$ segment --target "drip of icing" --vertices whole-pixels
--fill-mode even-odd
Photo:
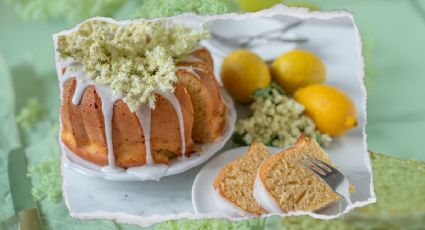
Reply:
[[[73,77],[74,77],[77,79],[82,79],[84,76],[84,71],[77,65],[75,65],[74,68],[78,69],[76,70],[70,70],[71,66],[63,67],[67,69],[66,70],[65,73],[61,76],[59,80],[60,82],[60,88],[62,89],[67,80],[68,80]]]
[[[198,70],[202,71],[202,69],[194,67],[181,66],[177,66],[176,69],[177,70],[183,70],[193,73],[199,80],[200,78],[200,77],[197,72],[193,70]]]
[[[93,83],[91,81],[87,81],[83,82],[79,79],[77,77],[77,83],[72,99],[72,103],[75,105],[79,105],[81,101],[83,94],[88,86],[89,86]],[[102,102],[103,104],[103,101]]]
[[[113,148],[112,132],[112,128],[113,108],[115,103],[118,99],[118,97],[114,96],[112,90],[105,86],[94,84],[98,94],[101,99],[102,105],[102,110],[104,118],[105,134],[108,153],[108,166],[102,168],[103,171],[108,172],[114,172],[125,171],[122,168],[116,167],[115,158]]]
[[[183,61],[190,62],[196,62],[203,61],[203,60],[196,56],[192,55],[190,55],[186,56],[183,60]]]
[[[283,213],[282,209],[280,207],[277,203],[276,201],[271,195],[264,187],[260,179],[257,174],[256,180],[255,178],[253,193],[254,197],[259,204],[266,210],[271,213],[279,213],[279,214]]]
[[[151,121],[151,109],[146,105],[144,105],[135,112],[143,131],[144,136],[145,140],[146,156],[146,164],[142,166],[136,167],[131,167],[127,169],[127,173],[134,175],[144,180],[158,180],[166,174],[168,170],[168,165],[162,164],[155,164],[153,160],[151,149],[150,137]]]
[[[103,86],[97,84],[91,80],[81,81],[84,77],[84,73],[80,65],[75,66],[76,71],[71,69],[70,70],[70,65],[74,62],[68,61],[68,66],[63,66],[67,69],[60,79],[61,95],[62,93],[62,89],[66,81],[73,77],[77,78],[77,84],[72,99],[72,103],[76,105],[80,104],[83,95],[87,87],[94,84],[102,103],[102,111],[104,118],[105,133],[108,155],[108,165],[102,168],[103,171],[108,172],[116,172],[123,171],[123,169],[116,166],[115,162],[115,158],[113,150],[112,133],[112,125],[113,107],[115,103],[119,98],[119,97],[113,95],[112,90],[107,87]]]
[[[145,141],[146,155],[146,165],[151,165],[154,163],[151,151],[150,135],[151,125],[151,110],[147,105],[143,105],[136,111],[136,115],[143,130],[144,137]]]
[[[160,95],[166,98],[172,105],[177,115],[178,120],[179,122],[181,142],[181,151],[183,159],[185,159],[186,147],[185,133],[183,116],[182,111],[182,109],[180,103],[174,93],[161,93]]]
[[[213,197],[214,203],[219,210],[225,214],[232,217],[251,216],[253,216],[254,215],[246,211],[227,200],[219,194],[219,192],[214,189],[214,193]]]

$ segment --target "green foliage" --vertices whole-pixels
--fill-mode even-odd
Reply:
[[[220,14],[232,12],[240,12],[241,10],[238,4],[233,0],[195,0],[197,1],[189,0],[145,0],[143,5],[139,8],[138,15],[139,16],[147,18],[151,18],[176,15],[188,12],[191,12],[204,15],[213,14]]]
[[[123,0],[49,0],[4,0],[8,3],[14,5],[18,14],[24,19],[28,21],[35,21],[53,19],[60,19],[64,18],[71,22],[77,22],[93,16],[111,16],[127,1]]]
[[[42,113],[42,106],[38,99],[34,97],[28,99],[25,106],[20,110],[16,117],[16,121],[20,126],[21,127],[25,129],[30,129],[35,122],[39,119]]]
[[[65,19],[72,23],[76,23],[91,17],[98,16],[113,17],[117,15],[122,9],[127,8],[130,12],[126,12],[126,18],[140,17],[151,18],[167,16],[171,16],[188,12],[193,12],[199,14],[219,14],[233,12],[240,12],[241,10],[238,4],[235,0],[145,0],[134,1],[118,0],[86,0],[82,1],[78,0],[4,0],[9,4],[14,6],[18,15],[27,21],[41,21],[55,19]]]
[[[50,202],[56,202],[60,199],[62,194],[61,189],[60,163],[59,159],[51,159],[42,163],[30,168],[29,171],[28,176],[33,178],[33,179],[37,180],[37,184],[32,188],[32,194],[35,200],[39,201],[45,198]]]

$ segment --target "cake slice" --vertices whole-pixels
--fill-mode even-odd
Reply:
[[[216,192],[216,205],[226,213],[233,211],[234,214],[245,215],[249,214],[260,215],[266,212],[256,201],[252,192],[257,171],[262,162],[270,156],[268,149],[262,143],[253,143],[249,148],[247,153],[226,165],[219,173],[215,180],[213,185]]]
[[[301,162],[306,155],[315,157],[327,163],[331,164],[327,155],[317,142],[313,139],[308,138],[302,135],[294,145],[271,157],[264,161],[260,167],[255,182],[254,195],[257,201],[267,210],[274,213],[285,213],[293,211],[316,211],[321,209],[333,202],[340,199],[340,195],[336,193],[323,181],[316,175],[303,166]]]

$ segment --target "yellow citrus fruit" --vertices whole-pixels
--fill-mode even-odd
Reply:
[[[254,93],[257,89],[269,86],[271,78],[267,65],[258,55],[248,50],[242,49],[238,49],[229,54],[224,60],[221,67],[221,78],[225,88],[233,98],[236,101],[240,103],[247,103],[252,102]]]
[[[313,84],[323,83],[325,79],[326,74],[326,70],[324,65],[320,58],[314,54],[308,51],[302,50],[294,50],[283,54],[274,61],[271,66],[271,73],[273,78],[286,92],[291,94],[295,92],[297,89]]]
[[[244,11],[252,12],[257,11],[264,9],[269,8],[275,5],[276,4],[282,3],[282,0],[238,0],[238,2],[241,7]]]
[[[321,84],[314,84],[300,89],[295,92],[294,97],[295,100],[304,105],[306,114],[314,121],[318,130],[332,136],[338,136],[343,134],[357,125],[356,114],[356,110],[354,104],[346,94],[335,87]]]
[[[313,3],[307,2],[289,2],[287,3],[283,3],[287,6],[291,7],[295,7],[308,8],[309,10],[316,11],[320,10],[320,7],[317,5]]]

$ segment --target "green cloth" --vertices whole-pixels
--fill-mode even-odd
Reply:
[[[365,45],[368,103],[367,141],[370,149],[403,158],[413,158],[425,161],[425,153],[421,145],[425,128],[425,104],[422,100],[425,96],[425,92],[422,88],[425,83],[424,73],[425,47],[423,43],[425,32],[425,17],[419,14],[418,7],[414,7],[410,1],[396,0],[375,0],[363,1],[349,0],[345,1],[335,0],[322,1],[314,0],[322,9],[346,9],[354,12],[356,21],[362,33]],[[7,157],[10,150],[20,145],[15,118],[15,113],[23,107],[29,98],[36,97],[43,106],[43,116],[31,129],[22,130],[28,159],[30,166],[34,166],[58,156],[58,150],[56,133],[58,116],[59,92],[54,67],[51,34],[70,27],[70,23],[60,19],[43,22],[24,22],[17,16],[11,6],[5,4],[0,0],[0,229],[16,229],[17,219],[14,212],[9,189],[7,170]],[[127,225],[117,225],[110,221],[80,221],[70,217],[63,201],[53,204],[44,199],[39,203],[42,216],[46,229],[139,229],[138,227]],[[230,222],[222,220],[188,221],[168,222],[154,226],[150,229],[172,229],[176,226],[204,229],[211,229],[228,227],[240,229],[265,228],[273,229],[280,222],[280,218],[269,218],[265,220],[253,220],[241,222]],[[124,18],[137,14],[131,13],[133,1],[129,1],[128,6],[124,6],[117,14],[118,18]],[[425,1],[421,1],[423,9],[425,9]]]

